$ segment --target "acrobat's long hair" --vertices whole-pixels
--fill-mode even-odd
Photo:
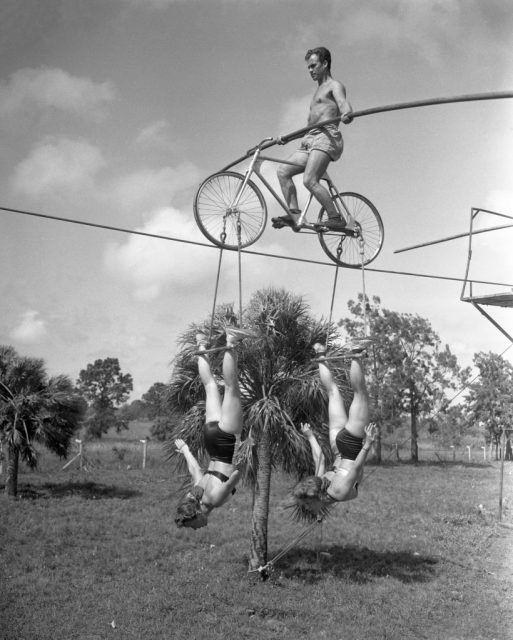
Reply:
[[[292,490],[292,494],[294,501],[294,519],[299,520],[312,521],[319,518],[324,518],[328,515],[333,502],[328,495],[327,490],[330,484],[328,479],[315,476],[308,476],[297,483]]]
[[[201,513],[200,501],[203,493],[203,490],[199,487],[194,487],[192,490],[187,492],[180,500],[177,505],[176,511],[175,522],[179,528],[189,526]]]

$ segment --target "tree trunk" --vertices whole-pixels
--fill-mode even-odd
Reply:
[[[417,431],[417,415],[415,398],[415,386],[412,380],[410,383],[410,400],[411,422],[411,460],[414,462],[418,462],[418,454]]]
[[[18,482],[19,449],[16,445],[8,445],[7,450],[7,458],[6,481],[5,491],[7,496],[13,498],[17,496]]]
[[[249,570],[256,570],[267,563],[268,516],[271,478],[271,445],[269,432],[265,428],[259,439],[257,450],[258,467],[256,481],[257,483],[254,494],[254,500],[252,516],[252,527],[249,560]]]

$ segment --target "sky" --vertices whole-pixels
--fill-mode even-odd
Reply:
[[[241,156],[264,137],[285,134],[305,126],[310,99],[316,87],[305,70],[305,50],[322,44],[332,51],[332,76],[343,83],[354,111],[424,99],[513,90],[513,9],[507,0],[143,0],[2,0],[0,7],[0,207],[208,243],[193,220],[193,198],[201,181]],[[425,107],[366,116],[342,126],[345,145],[343,157],[329,171],[340,189],[360,193],[374,202],[384,222],[386,242],[364,277],[367,296],[380,296],[384,308],[426,317],[463,366],[471,365],[475,352],[504,352],[511,342],[470,304],[460,300],[468,253],[467,237],[400,253],[395,250],[468,232],[473,207],[513,216],[513,99]],[[43,358],[51,375],[65,374],[76,380],[81,369],[100,358],[115,357],[134,380],[133,401],[155,383],[169,381],[179,336],[190,323],[208,318],[214,297],[219,250],[0,211],[0,344],[10,344],[22,355]],[[243,304],[258,288],[283,287],[303,296],[317,318],[329,316],[334,270],[315,237],[269,227],[251,250],[322,262],[313,264],[252,255],[242,255]],[[470,277],[502,284],[475,286],[474,295],[511,291],[513,277],[512,229],[474,235]],[[348,300],[355,300],[363,285],[360,272],[344,269],[340,271],[332,319],[346,317]],[[224,253],[217,301],[238,303],[237,255]],[[487,308],[508,333],[513,332],[513,309]],[[475,222],[481,229],[505,223],[499,217],[480,213]],[[276,157],[286,157],[298,146],[298,141],[271,150]],[[456,278],[449,280],[395,274],[390,271]],[[280,213],[268,196],[269,217]],[[513,348],[503,356],[513,362]],[[264,169],[274,179],[274,168]]]

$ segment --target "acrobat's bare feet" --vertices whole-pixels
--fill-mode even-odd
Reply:
[[[206,351],[208,345],[208,341],[207,337],[204,333],[200,332],[198,332],[195,337],[196,337],[196,343],[198,352],[199,351]]]
[[[234,327],[227,327],[225,331],[226,335],[227,348],[232,348],[236,346],[245,339],[256,338],[256,334],[250,331]]]
[[[273,228],[279,229],[285,227],[290,227],[296,231],[298,220],[299,222],[301,211],[299,210],[291,209],[286,215],[272,218],[272,224]]]
[[[322,362],[326,360],[326,348],[323,344],[319,343],[315,343],[313,346],[313,349],[315,353],[315,358],[314,356],[313,362]]]
[[[368,350],[375,342],[372,338],[359,338],[358,339],[354,339],[342,347],[344,353],[348,355],[354,357],[362,357],[366,355]]]

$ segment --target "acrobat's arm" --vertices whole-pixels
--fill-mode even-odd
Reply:
[[[188,469],[191,476],[195,485],[199,484],[199,483],[203,476],[203,473],[196,459],[190,450],[187,444],[181,439],[175,440],[175,444],[177,451],[181,453],[185,457],[187,464]]]
[[[355,461],[354,469],[360,472],[362,471],[368,455],[368,453],[377,435],[377,425],[374,423],[370,423],[365,429],[366,437],[362,448],[357,457]]]
[[[230,476],[226,482],[222,484],[222,488],[224,496],[221,503],[222,504],[235,492],[235,488],[241,478],[241,474],[239,470],[235,470]]]
[[[308,439],[311,449],[315,467],[315,475],[321,477],[325,474],[325,458],[321,448],[309,424],[307,423],[301,423],[301,430],[304,436]]]
[[[353,112],[352,107],[348,100],[347,100],[345,87],[338,81],[334,81],[332,92],[334,98],[336,102],[339,109],[341,115],[341,119],[344,124],[349,124],[353,119]]]

